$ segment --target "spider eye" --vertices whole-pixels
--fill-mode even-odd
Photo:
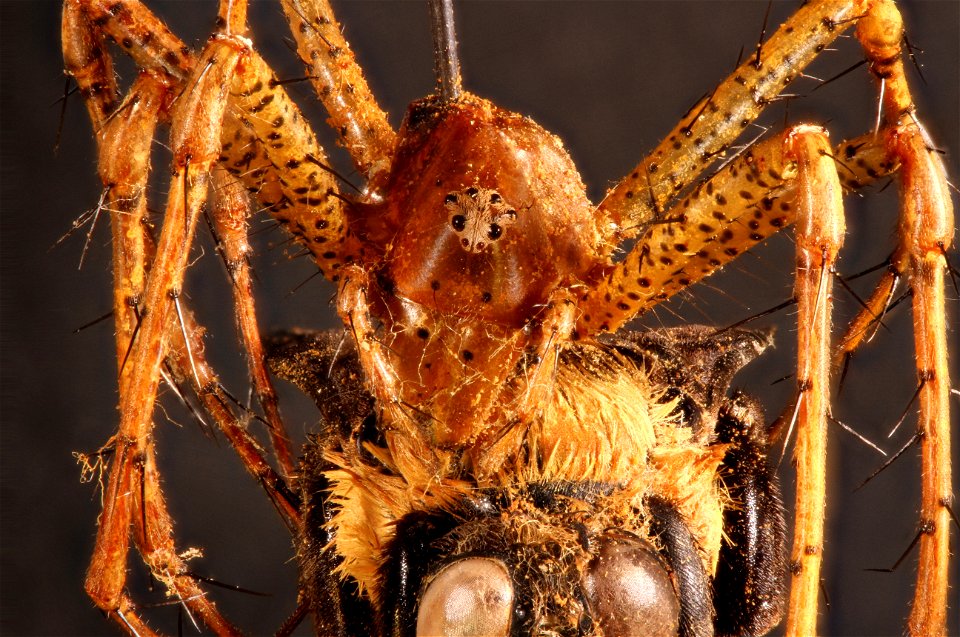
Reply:
[[[674,636],[678,634],[680,604],[671,579],[661,559],[647,543],[636,541],[608,541],[603,544],[598,555],[590,564],[584,577],[584,582],[594,619],[603,630],[603,634],[627,637],[659,637]]]
[[[502,198],[500,194],[496,192],[492,192],[489,198],[489,202],[492,204],[497,204],[502,202]]]
[[[451,205],[457,203],[457,197],[455,193],[450,193],[445,196],[444,203],[446,205]]]
[[[502,227],[496,223],[490,225],[487,235],[490,240],[497,240],[502,234]]]
[[[455,231],[461,232],[465,229],[466,223],[466,217],[463,215],[457,214],[459,215],[454,215],[451,219],[451,224]]]
[[[472,198],[476,198],[479,192],[479,190],[475,187],[470,187],[466,189],[466,194]]]
[[[467,558],[452,563],[441,570],[427,586],[421,597],[418,614],[416,636],[421,637],[441,635],[453,637],[482,636],[496,637],[509,635],[513,606],[513,584],[505,567],[500,561],[484,558]]]

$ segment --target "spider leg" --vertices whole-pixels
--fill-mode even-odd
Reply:
[[[816,635],[817,605],[820,587],[820,567],[823,551],[824,512],[826,497],[826,436],[830,399],[832,299],[833,269],[843,239],[844,221],[841,185],[826,134],[819,128],[804,126],[792,129],[785,140],[785,155],[797,164],[797,222],[796,226],[797,268],[795,295],[798,303],[797,438],[795,453],[797,474],[794,542],[791,558],[792,581],[790,611],[787,618],[787,635]]]
[[[344,204],[337,196],[336,178],[310,127],[264,60],[248,47],[233,78],[227,114],[222,127],[222,146],[219,161],[242,181],[264,207],[308,248],[325,276],[336,282],[340,278],[335,271],[358,252],[356,241],[349,238]],[[189,90],[187,78],[198,62],[187,46],[138,0],[68,0],[64,12],[65,52],[69,71],[81,80],[79,73],[93,77],[87,90],[105,94],[100,100],[107,103],[110,92],[103,88],[113,83],[108,60],[103,52],[103,36],[116,41],[143,68],[165,71]],[[223,2],[218,21],[224,33],[244,33],[245,2]],[[349,112],[340,99],[335,105]],[[342,56],[332,54],[331,65]],[[78,35],[76,31],[85,27],[89,30]],[[67,33],[68,11],[70,16],[69,37]],[[103,31],[98,42],[95,30]],[[352,63],[361,82],[358,67]]]
[[[636,234],[648,220],[660,218],[673,200],[701,173],[729,148],[772,99],[782,91],[820,52],[843,32],[862,11],[861,2],[846,0],[814,0],[803,5],[762,45],[761,53],[744,62],[710,94],[698,102],[658,146],[645,158],[616,187],[609,191],[597,212],[609,217],[620,230],[613,243]]]
[[[136,478],[143,483],[131,493],[135,501],[135,507],[142,510],[142,515],[134,517],[135,541],[144,560],[150,567],[152,574],[167,587],[171,594],[179,600],[194,623],[193,613],[217,635],[241,635],[240,631],[231,625],[222,617],[197,580],[190,572],[185,560],[176,550],[173,538],[173,523],[162,494],[156,462],[154,444],[148,444],[143,457],[139,457],[133,465],[140,475]]]
[[[306,67],[308,75],[330,116],[329,122],[334,130],[339,132],[342,144],[350,154],[358,171],[371,181],[387,177],[396,140],[396,134],[371,92],[327,0],[280,0],[297,46],[298,53]]]
[[[263,408],[271,439],[280,467],[287,477],[294,472],[294,459],[289,439],[279,411],[277,394],[266,368],[266,360],[255,309],[249,260],[252,250],[249,244],[247,230],[247,219],[250,213],[248,196],[242,184],[223,169],[214,171],[212,188],[215,210],[209,219],[230,278],[239,333],[247,356],[248,370],[259,402]]]
[[[118,608],[125,576],[126,538],[135,506],[134,498],[144,484],[134,467],[144,461],[152,445],[151,430],[152,412],[173,309],[173,296],[181,288],[192,231],[206,195],[206,172],[217,156],[218,128],[227,99],[226,87],[240,51],[228,43],[217,41],[211,47],[197,70],[194,90],[184,95],[174,118],[173,142],[175,161],[165,221],[143,297],[140,323],[132,345],[127,367],[121,375],[121,423],[116,440],[117,448],[105,495],[105,503],[96,540],[94,561],[88,574],[87,589],[99,606],[110,613]]]
[[[222,165],[239,179],[277,221],[293,234],[312,255],[316,264],[328,279],[339,281],[338,271],[343,264],[350,262],[359,251],[357,240],[349,235],[345,204],[338,194],[335,174],[328,164],[325,153],[296,105],[285,92],[264,60],[252,50],[247,50],[230,92],[231,98],[223,132],[223,143],[219,158]]]
[[[858,23],[857,35],[879,85],[890,158],[901,163],[900,178],[899,266],[906,260],[913,294],[915,348],[920,400],[918,431],[921,441],[921,474],[920,551],[914,600],[908,622],[908,629],[912,635],[941,635],[946,633],[949,552],[950,506],[953,501],[951,472],[949,395],[950,385],[946,338],[947,334],[944,273],[947,267],[946,255],[955,233],[952,205],[942,161],[919,120],[904,70],[901,47],[904,32],[901,15],[892,1],[881,0],[871,5],[869,13]]]
[[[140,68],[163,70],[172,77],[182,81],[192,73],[196,60],[191,50],[168,29],[165,24],[137,0],[66,0],[64,6],[64,47],[66,52],[69,41],[75,49],[80,50],[79,43],[83,43],[87,52],[98,58],[106,58],[104,35],[116,42],[136,63]],[[77,72],[68,59],[68,71],[76,77]],[[103,75],[97,74],[98,81],[105,86],[107,81]],[[100,93],[95,83],[91,89]],[[90,66],[90,72],[97,68]],[[111,75],[109,82],[114,82]]]
[[[298,528],[300,520],[297,497],[292,493],[285,476],[275,471],[266,459],[267,455],[256,440],[236,416],[230,406],[230,401],[217,374],[205,358],[202,335],[205,331],[196,321],[188,308],[181,307],[182,325],[175,323],[170,326],[170,349],[165,363],[174,381],[180,386],[191,386],[205,410],[210,415],[236,452],[248,473],[263,487],[286,525],[293,533]]]
[[[577,332],[582,335],[616,330],[629,320],[714,272],[769,236],[795,222],[797,213],[796,163],[785,155],[783,142],[795,133],[793,129],[750,148],[664,213],[662,220],[649,223],[636,245],[622,262],[610,267],[603,283],[580,298]],[[890,172],[895,166],[885,161],[882,141],[861,137],[840,144],[826,155],[827,160],[846,152],[850,161],[838,165],[845,173],[844,183],[850,188],[858,188]]]
[[[915,126],[893,137],[891,145],[904,163],[901,173],[902,243],[909,252],[913,307],[917,372],[920,385],[920,416],[917,430],[921,440],[921,472],[923,476],[920,517],[920,552],[917,575],[917,584],[908,626],[912,635],[946,634],[946,615],[949,578],[950,507],[953,501],[951,468],[949,392],[951,387],[948,364],[946,307],[944,292],[947,251],[955,231],[950,199],[940,158],[932,151]]]

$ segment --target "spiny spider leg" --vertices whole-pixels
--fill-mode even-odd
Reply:
[[[325,153],[296,106],[276,80],[273,73],[260,56],[248,49],[245,54],[241,70],[234,80],[219,159],[228,171],[238,177],[275,219],[301,241],[325,276],[338,281],[337,270],[357,252],[356,240],[348,237],[344,205],[337,195],[336,179],[328,165]]]
[[[773,97],[779,94],[822,50],[841,34],[845,25],[862,13],[861,4],[845,0],[820,0],[803,5],[759,48],[757,54],[744,62],[708,96],[700,100],[656,148],[604,198],[597,212],[608,214],[622,229],[623,236],[634,236],[648,220],[663,217],[668,204],[727,149],[760,114]]]
[[[578,334],[614,330],[631,317],[709,273],[773,231],[760,227],[761,220],[777,228],[790,223],[790,194],[782,179],[789,164],[775,140],[758,145],[728,170],[699,186],[682,203],[671,205],[696,175],[712,162],[811,59],[850,24],[858,23],[857,33],[873,74],[880,80],[884,144],[874,142],[869,152],[878,174],[900,168],[902,175],[901,245],[894,256],[892,266],[853,323],[840,349],[846,356],[860,343],[865,326],[880,313],[896,279],[908,272],[913,280],[919,382],[926,400],[921,399],[921,438],[930,446],[923,451],[924,472],[921,557],[910,629],[914,634],[942,634],[945,629],[950,502],[948,374],[945,338],[945,307],[942,290],[946,251],[953,237],[952,213],[944,170],[920,124],[903,71],[901,55],[902,19],[892,0],[822,1],[804,6],[707,98],[700,101],[657,149],[611,192],[600,206],[620,227],[621,236],[633,236],[651,221],[664,222],[649,229],[625,260],[610,271],[603,285],[582,297]],[[819,585],[819,560],[805,557],[820,550],[819,542],[805,543],[801,524],[796,528],[794,562],[800,583],[792,597],[788,634],[814,634]],[[801,519],[822,518],[824,484],[798,490],[797,516]],[[828,384],[824,378],[811,389],[801,357],[799,414],[802,429],[809,400],[826,405]],[[798,449],[798,467],[823,479],[821,450],[811,445],[808,452]],[[722,209],[732,200],[744,205],[760,201],[753,218],[740,226]],[[815,293],[806,285],[801,304],[829,295],[819,283]],[[844,180],[850,186],[864,183],[862,176],[852,175]],[[705,193],[715,209],[693,203]],[[827,325],[814,330],[829,342]],[[826,365],[817,353],[815,367]],[[801,337],[813,327],[802,324]],[[825,255],[824,269],[833,261]],[[775,205],[786,206],[777,215]]]
[[[217,40],[197,68],[196,90],[185,95],[173,117],[173,142],[175,166],[164,224],[144,294],[140,322],[128,361],[129,372],[121,377],[121,422],[116,441],[117,449],[106,490],[104,507],[97,536],[94,559],[87,581],[88,592],[105,611],[117,610],[125,578],[125,555],[133,508],[132,495],[141,491],[143,478],[133,467],[143,462],[151,444],[152,412],[173,314],[174,297],[181,286],[190,242],[198,215],[206,197],[207,172],[217,155],[218,126],[227,100],[226,87],[239,56],[239,49]]]
[[[797,412],[797,439],[795,451],[797,502],[794,529],[794,542],[790,562],[793,575],[790,609],[787,619],[787,635],[816,635],[817,603],[819,598],[826,492],[826,434],[830,400],[832,298],[833,270],[844,235],[844,218],[841,189],[837,165],[833,160],[825,131],[803,125],[792,130],[785,141],[785,153],[797,166],[796,278],[795,295],[798,303]]]
[[[628,321],[719,269],[753,246],[796,221],[797,205],[796,163],[785,156],[784,143],[794,132],[790,130],[757,144],[732,161],[722,170],[666,211],[662,220],[649,224],[632,251],[609,272],[603,285],[586,293],[581,299],[577,331],[582,334],[616,330]],[[890,172],[894,167],[884,159],[883,143],[868,135],[839,144],[829,155],[830,159],[846,152],[847,159],[836,166],[843,172],[848,189],[859,188]]]
[[[902,135],[896,135],[891,143],[905,166],[901,172],[902,242],[909,250],[914,322],[916,363],[920,393],[920,414],[917,430],[921,440],[921,470],[923,477],[919,529],[921,534],[917,584],[908,626],[912,635],[945,634],[949,568],[950,508],[953,502],[951,467],[949,394],[950,384],[946,338],[947,330],[944,274],[947,268],[946,253],[955,232],[950,198],[941,161],[916,128],[910,128]]]
[[[329,124],[340,134],[342,144],[350,154],[358,171],[372,181],[377,177],[387,177],[396,141],[396,134],[372,94],[327,0],[280,0],[297,46],[297,50],[318,95],[330,115]]]
[[[230,278],[236,313],[237,328],[247,356],[248,368],[254,390],[263,409],[279,464],[285,477],[291,476],[294,471],[294,458],[280,413],[277,394],[266,368],[265,354],[259,331],[255,308],[249,259],[252,251],[248,239],[248,218],[250,214],[249,198],[242,184],[224,169],[214,170],[212,186],[215,211],[208,217]]]
[[[900,252],[909,255],[909,272],[913,295],[915,349],[920,398],[920,413],[917,432],[921,440],[921,472],[920,551],[914,600],[908,622],[908,629],[912,635],[946,634],[950,519],[950,507],[953,501],[951,470],[949,399],[950,385],[946,338],[947,333],[944,271],[947,267],[946,255],[955,231],[953,211],[943,162],[917,116],[916,109],[904,71],[901,46],[904,39],[902,17],[893,2],[889,0],[872,5],[867,16],[858,23],[857,35],[870,63],[870,70],[879,82],[889,156],[900,162]]]

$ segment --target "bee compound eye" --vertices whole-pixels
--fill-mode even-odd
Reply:
[[[448,636],[453,637],[482,636],[496,637],[509,635],[511,617],[513,613],[513,584],[505,566],[498,560],[474,557],[462,559],[446,566],[429,582],[421,596],[417,619],[416,637]]]
[[[680,604],[670,576],[663,562],[650,546],[640,541],[607,540],[601,546],[599,553],[590,563],[584,576],[584,583],[594,620],[602,629],[604,635],[616,635],[620,637],[673,637],[678,635]]]

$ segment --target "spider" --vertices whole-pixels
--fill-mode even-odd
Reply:
[[[630,378],[638,370],[653,380],[673,369],[658,353],[708,341],[714,354],[741,352],[741,340],[722,345],[693,333],[675,333],[667,345],[652,338],[617,341],[595,339],[731,259],[765,233],[726,216],[697,218],[698,202],[712,197],[711,214],[734,198],[772,229],[832,206],[834,230],[840,217],[834,199],[807,185],[842,173],[836,164],[881,174],[896,168],[875,138],[905,139],[923,157],[928,144],[916,120],[900,121],[911,105],[897,65],[870,47],[867,55],[895,67],[885,82],[886,125],[879,135],[829,148],[817,129],[800,126],[735,158],[715,178],[697,183],[692,175],[716,156],[734,153],[723,131],[724,107],[745,114],[726,123],[738,132],[790,75],[866,8],[818,2],[792,18],[728,83],[693,107],[661,152],[655,151],[593,212],[555,139],[531,124],[460,91],[456,71],[442,69],[439,94],[411,108],[396,156],[388,127],[365,96],[345,43],[330,44],[337,32],[329,8],[311,4],[294,13],[319,11],[323,44],[301,42],[303,58],[326,52],[335,61],[327,71],[349,74],[326,85],[352,87],[343,94],[319,88],[360,172],[369,180],[361,195],[340,194],[324,157],[270,73],[247,47],[242,3],[222,3],[217,36],[198,57],[186,50],[137,3],[70,2],[65,9],[66,62],[83,90],[104,150],[101,167],[115,219],[117,350],[121,389],[122,429],[109,446],[113,462],[88,590],[119,624],[137,634],[145,632],[123,590],[128,527],[156,576],[215,631],[230,631],[174,549],[156,472],[149,414],[159,377],[196,392],[293,528],[302,522],[286,479],[294,466],[263,368],[243,263],[243,198],[229,175],[211,168],[216,162],[233,169],[266,208],[307,243],[321,270],[341,286],[337,305],[355,340],[357,366],[342,369],[355,380],[363,373],[376,404],[374,425],[349,410],[327,414],[333,447],[322,441],[313,457],[330,471],[317,479],[334,479],[341,517],[334,523],[340,568],[370,592],[382,588],[386,558],[347,548],[349,541],[387,542],[394,523],[416,537],[426,522],[404,517],[439,510],[467,519],[466,507],[517,511],[513,520],[538,518],[543,501],[631,511],[622,515],[564,508],[564,513],[585,518],[580,561],[621,550],[621,539],[597,533],[596,525],[616,521],[629,536],[671,536],[657,526],[679,516],[699,547],[718,543],[718,525],[678,505],[690,496],[628,476],[644,454],[593,460],[610,464],[601,470],[576,463],[576,453],[605,435],[558,436],[582,420],[544,415],[568,374],[598,357]],[[204,359],[198,327],[185,305],[179,280],[209,170],[216,194],[211,219],[233,278],[259,398],[271,426],[279,473],[269,467],[256,443],[229,412],[229,399]],[[542,147],[536,186],[508,184],[505,176],[525,171],[466,167],[422,156],[444,133],[464,136],[474,118],[509,132],[528,154]],[[146,179],[144,157],[154,122],[173,116],[175,170],[167,212],[157,247],[134,215],[140,196],[128,178]],[[673,377],[656,381],[668,398],[648,395],[644,402],[668,405],[656,422],[690,433],[700,420],[718,420],[717,405],[759,449],[757,415],[748,402],[710,402]],[[364,520],[381,528],[370,537],[346,517],[361,504],[341,471],[370,472],[361,483],[404,492],[411,510],[387,520]],[[825,402],[829,377],[826,329],[801,318],[800,336],[820,345],[820,374],[800,372],[796,435],[817,430],[812,404]],[[798,578],[813,581],[791,605],[792,632],[810,635],[816,613],[816,538],[791,561]],[[99,40],[112,37],[146,69],[126,98],[118,101]],[[799,269],[798,302],[821,320],[828,316],[829,278],[812,264]],[[673,555],[666,570],[680,593],[678,621],[690,635],[713,623],[687,608],[690,594]],[[923,216],[923,229],[939,229],[932,258],[942,267],[950,242],[949,197],[940,193],[941,216]],[[896,145],[904,179],[923,179],[925,193],[943,187],[942,169],[913,167],[906,150]],[[697,440],[707,457],[739,444],[708,425]],[[769,95],[749,103],[730,95],[754,82],[772,82]],[[839,236],[810,248],[829,272]],[[592,489],[543,490],[542,484],[564,483],[590,474]],[[278,174],[247,152],[251,146],[279,154]],[[640,240],[624,260],[609,264],[615,246],[635,234]],[[498,270],[498,258],[542,252],[532,262]],[[673,553],[679,540],[668,539],[654,551],[640,543],[629,555]],[[580,610],[604,607],[602,595],[586,585],[588,599],[574,599]],[[489,142],[481,131],[457,152],[483,154]],[[817,200],[807,211],[790,201],[796,184]],[[919,635],[941,630],[936,616],[912,627]],[[598,628],[618,633],[616,621],[596,610]],[[417,225],[403,225],[405,206],[426,215]],[[811,44],[788,36],[803,26],[817,32]],[[925,372],[921,395],[947,384]],[[629,497],[608,487],[623,480],[639,490]],[[871,35],[870,20],[890,8],[878,4],[860,24]],[[306,583],[314,604],[330,585]],[[937,504],[938,532],[945,532],[946,501]],[[917,328],[929,340],[945,335],[944,327]],[[699,557],[704,571],[715,568],[716,550]],[[744,631],[761,631],[776,618],[775,611]],[[919,606],[943,614],[946,598]],[[696,168],[671,170],[671,154]],[[568,195],[563,206],[550,200],[555,186]],[[563,212],[576,215],[550,224],[542,219]],[[294,25],[301,41],[318,31]],[[441,583],[447,570],[420,574]],[[336,232],[344,214],[352,233]],[[420,262],[429,245],[437,262]],[[945,361],[935,363],[941,380],[947,377]],[[770,72],[777,55],[792,59]],[[819,465],[801,453],[801,468]],[[682,451],[668,445],[652,455]],[[672,476],[689,462],[659,473]],[[727,377],[714,379],[723,393]]]

